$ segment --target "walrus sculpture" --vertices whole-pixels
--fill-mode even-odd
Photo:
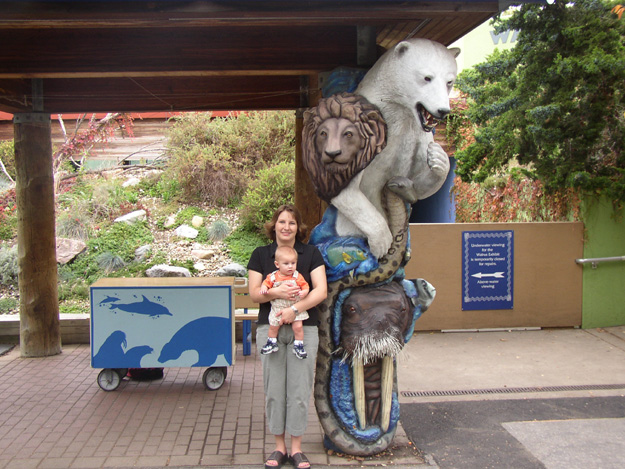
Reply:
[[[392,242],[385,255],[379,258],[373,254],[364,236],[338,236],[336,226],[338,210],[332,205],[326,210],[321,224],[313,230],[310,241],[318,246],[324,258],[328,274],[328,298],[318,307],[320,312],[319,345],[314,391],[316,409],[325,434],[325,447],[347,454],[365,456],[384,451],[391,444],[399,418],[395,358],[413,333],[415,320],[427,309],[436,294],[434,288],[423,279],[405,280],[404,267],[410,257],[408,225],[410,206],[403,197],[403,188],[411,186],[412,181],[396,175],[388,181],[381,196],[385,212],[385,227],[392,235]],[[330,203],[368,165],[385,146],[386,126],[381,114],[362,96],[343,93],[323,100],[314,108],[304,113],[304,164],[320,197]],[[322,178],[333,179],[330,184]]]

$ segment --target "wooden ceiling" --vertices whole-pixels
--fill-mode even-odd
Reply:
[[[335,0],[245,1],[228,0],[216,1],[23,1],[1,2],[0,8],[0,111],[12,113],[39,111],[53,113],[115,111],[119,112],[251,109],[293,109],[308,105],[308,98],[317,91],[317,74],[331,71],[339,66],[368,68],[379,54],[404,39],[416,37],[428,38],[448,45],[497,13],[500,1]]]

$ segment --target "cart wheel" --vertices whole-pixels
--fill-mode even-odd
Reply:
[[[215,367],[213,368],[209,368],[204,372],[203,377],[203,382],[205,386],[208,390],[218,390],[224,384],[227,374],[227,367]]]
[[[127,376],[129,369],[127,368],[117,368],[119,369],[115,369],[115,370],[119,375],[121,379],[122,379]]]
[[[122,379],[120,375],[116,369],[107,369],[102,370],[99,374],[97,380],[98,384],[102,390],[107,391],[113,391],[118,388],[120,384]]]

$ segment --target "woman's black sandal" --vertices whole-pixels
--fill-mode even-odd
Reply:
[[[266,461],[264,465],[265,469],[281,469],[282,465],[286,463],[288,459],[288,456],[280,451],[277,450],[272,453]],[[275,461],[278,463],[275,465],[268,465],[267,462],[269,461]]]
[[[310,462],[306,456],[302,452],[298,452],[298,453],[291,455],[291,459],[295,468],[298,469],[310,469],[311,465],[310,466]],[[300,468],[300,464],[302,464],[303,463],[308,463],[308,466],[305,468]]]

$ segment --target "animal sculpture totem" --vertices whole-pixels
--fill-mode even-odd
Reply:
[[[348,454],[366,456],[385,450],[391,444],[399,419],[395,358],[412,335],[416,319],[430,306],[436,290],[424,279],[405,280],[404,267],[410,257],[409,228],[408,223],[411,204],[436,192],[442,185],[449,170],[449,161],[443,149],[433,141],[432,130],[437,120],[445,117],[450,112],[448,95],[455,80],[457,51],[429,41],[419,39],[401,42],[382,56],[364,78],[354,95],[345,93],[327,98],[305,113],[303,135],[304,163],[318,195],[330,204],[321,223],[312,231],[311,240],[323,253],[328,275],[328,298],[319,307],[321,318],[314,396],[318,415],[326,436],[326,447]]]

